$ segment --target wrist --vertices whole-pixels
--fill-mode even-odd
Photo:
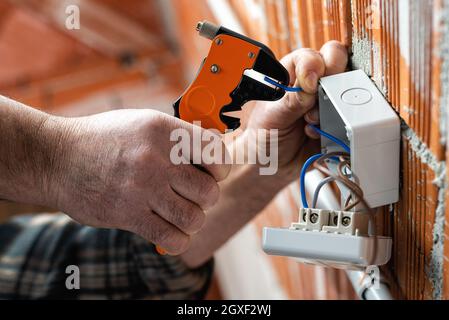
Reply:
[[[65,119],[53,116],[0,96],[0,198],[11,201],[25,203],[55,207],[57,203],[57,195],[61,186],[60,181],[63,176],[64,160],[66,156],[66,139],[68,131]]]
[[[291,168],[290,161],[286,164],[282,153],[277,136],[272,136],[268,131],[264,131],[265,139],[260,138],[261,133],[258,133],[256,129],[246,129],[243,133],[236,138],[230,146],[234,150],[230,153],[234,156],[233,163],[244,163],[245,170],[251,173],[255,181],[262,183],[265,188],[276,190],[281,189],[289,184],[294,180],[296,171]],[[236,159],[238,153],[245,154]],[[251,158],[248,154],[252,154]],[[243,157],[244,161],[241,160]]]
[[[293,178],[291,170],[280,168],[273,174],[269,175],[263,175],[261,169],[265,167],[257,161],[251,164],[247,157],[248,153],[251,152],[251,145],[248,145],[249,138],[245,131],[231,143],[227,145],[228,149],[233,156],[233,167],[230,174],[222,186],[222,192],[227,199],[232,199],[239,203],[243,214],[246,210],[250,214],[256,214],[262,210],[265,206],[269,204],[276,194],[287,186],[292,182]],[[237,161],[236,156],[237,152],[241,152],[245,149],[245,154],[244,161],[241,161],[242,157]]]
[[[42,148],[43,152],[42,156],[44,161],[43,165],[39,166],[41,179],[41,193],[43,204],[56,209],[63,210],[62,198],[67,188],[67,180],[69,176],[69,171],[72,166],[73,156],[73,151],[77,144],[77,119],[66,118],[48,115],[37,136],[42,142]]]

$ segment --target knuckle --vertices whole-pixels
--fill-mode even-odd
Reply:
[[[336,49],[340,50],[345,53],[347,54],[347,50],[344,44],[336,40],[331,40],[327,42],[322,46],[325,47],[332,47]]]
[[[161,222],[157,221],[156,216],[153,212],[149,214],[146,212],[142,212],[141,214],[135,217],[133,222],[129,230],[138,234],[147,240],[156,243],[158,243],[164,235],[164,227]]]
[[[169,177],[175,181],[180,181],[178,182],[186,186],[190,186],[193,182],[193,178],[189,172],[187,167],[183,166],[172,166],[169,170]]]
[[[310,108],[314,106],[316,102],[316,95],[314,94],[309,94],[305,92],[302,92],[297,95],[298,96],[298,100],[300,105],[306,108]]]
[[[175,228],[168,225],[166,227],[158,228],[154,235],[154,239],[152,242],[161,246],[171,254],[179,254],[187,250],[189,246],[190,242],[190,237],[179,230]]]
[[[146,230],[149,240],[154,243],[162,246],[166,249],[172,249],[170,250],[176,249],[177,245],[177,239],[182,237],[182,233],[178,230],[167,223],[162,221],[151,226],[147,226],[147,230]]]
[[[149,128],[156,128],[162,125],[162,123],[164,120],[164,116],[163,114],[156,111],[155,111],[150,114],[149,113],[147,124]]]
[[[161,157],[150,150],[147,149],[139,151],[134,156],[129,165],[127,172],[126,182],[129,187],[136,187],[140,190],[144,192],[148,192],[148,188],[154,189],[154,184],[164,182],[165,177],[164,174],[165,173],[164,169],[166,165]]]
[[[200,195],[202,199],[202,203],[200,205],[207,207],[213,206],[218,200],[220,192],[219,186],[217,182],[216,181],[212,179],[207,179],[201,186]]]
[[[153,111],[147,122],[145,129],[146,129],[147,136],[149,135],[155,137],[163,137],[167,135],[170,130],[173,126],[172,124],[173,122],[168,115],[165,114],[161,112],[155,111]]]
[[[165,243],[172,235],[171,234],[172,231],[168,228],[164,227],[162,222],[159,224],[155,224],[154,226],[150,226],[148,232],[150,237],[152,241],[156,243],[161,244]]]
[[[203,211],[197,206],[186,201],[185,202],[176,204],[171,206],[173,211],[171,213],[172,218],[175,225],[188,234],[197,233],[195,232],[199,231],[203,224],[205,219],[205,215]]]

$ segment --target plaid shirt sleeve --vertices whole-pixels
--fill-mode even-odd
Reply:
[[[0,299],[198,299],[203,298],[209,286],[213,267],[213,260],[194,270],[188,268],[178,257],[162,256],[157,253],[154,246],[136,235],[125,231],[93,228],[79,225],[64,214],[57,215],[39,215],[18,217],[0,226]],[[73,272],[66,273],[67,266],[75,266],[79,268],[79,289],[67,289],[66,282]]]

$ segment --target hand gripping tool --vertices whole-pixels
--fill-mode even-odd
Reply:
[[[240,127],[240,119],[226,114],[227,113],[242,110],[242,106],[249,101],[255,100],[274,101],[281,99],[287,91],[299,91],[288,87],[290,79],[288,72],[276,58],[274,54],[268,47],[261,43],[223,27],[219,27],[209,22],[198,22],[197,29],[200,35],[212,41],[209,53],[202,63],[199,71],[195,79],[178,100],[174,104],[175,116],[190,123],[197,123],[202,127],[208,129],[215,129],[223,133]],[[166,250],[156,245],[156,250],[161,254],[165,254]]]

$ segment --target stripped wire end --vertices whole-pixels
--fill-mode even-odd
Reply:
[[[300,87],[292,87],[286,86],[266,76],[265,75],[264,80],[266,82],[278,88],[280,88],[288,92],[301,92],[304,90]]]

